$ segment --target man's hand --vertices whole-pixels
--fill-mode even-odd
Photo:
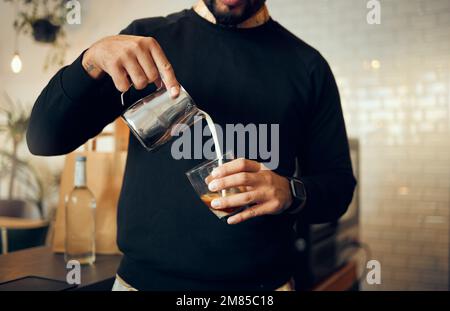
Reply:
[[[117,35],[104,38],[97,42],[85,52],[82,62],[84,68],[92,78],[97,79],[106,73],[110,75],[116,87],[119,91],[124,92],[128,90],[132,81],[137,90],[145,88],[150,83],[154,83],[160,86],[162,82],[170,92],[172,97],[178,97],[180,90],[180,86],[176,78],[172,67],[166,56],[157,41],[151,37],[145,37],[122,35]]]
[[[292,197],[288,180],[284,177],[278,175],[257,162],[245,159],[238,159],[227,163],[215,169],[206,180],[210,191],[216,192],[224,189],[233,188],[245,189],[244,192],[213,200],[212,207],[219,210],[229,208],[251,205],[250,207],[228,219],[228,224],[236,224],[257,216],[272,214],[272,215],[281,213],[292,204]]]

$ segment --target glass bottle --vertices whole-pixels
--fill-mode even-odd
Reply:
[[[65,261],[76,260],[81,264],[91,264],[95,262],[95,217],[96,201],[94,196],[87,186],[86,177],[86,157],[80,156],[76,158],[74,178],[74,188],[70,194],[66,199],[65,210],[66,233],[65,240]]]

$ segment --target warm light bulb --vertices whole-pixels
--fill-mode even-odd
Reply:
[[[13,72],[13,73],[17,74],[21,72],[22,68],[22,61],[18,53],[15,53],[13,58],[11,62],[11,68]]]
[[[371,62],[371,67],[376,70],[380,69],[381,65],[381,62],[379,60],[375,59],[374,58]]]

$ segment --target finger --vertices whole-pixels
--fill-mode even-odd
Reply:
[[[164,84],[159,76],[158,75],[158,79],[154,81],[155,86],[156,84],[157,89],[161,89],[159,88],[163,87]]]
[[[264,204],[259,204],[252,206],[237,214],[232,216],[227,219],[227,223],[231,225],[240,223],[250,219],[253,218],[267,214],[269,214],[270,210],[270,203],[262,203]]]
[[[226,163],[221,166],[216,168],[212,171],[211,176],[215,179],[223,177],[241,172],[258,172],[261,168],[261,164],[255,161],[249,160],[244,158],[240,158],[227,163]]]
[[[116,88],[121,92],[125,92],[130,88],[131,84],[128,78],[126,70],[120,65],[116,65],[108,69],[108,73],[111,77],[113,81]]]
[[[250,191],[253,187],[254,186],[240,186],[236,187],[238,188],[240,192]],[[209,184],[209,183],[213,181],[215,179],[210,175],[205,178],[205,181],[208,186]]]
[[[218,210],[223,209],[246,206],[256,203],[262,202],[264,199],[264,195],[258,191],[254,190],[254,191],[235,194],[228,196],[215,199],[211,202],[211,207]]]
[[[261,170],[272,170],[270,169],[266,166],[263,164],[261,164]]]
[[[133,83],[135,88],[139,90],[143,89],[147,86],[149,82],[146,75],[143,70],[139,63],[135,57],[133,57],[125,60],[123,65],[131,79]]]
[[[160,79],[159,73],[157,68],[148,49],[139,47],[136,52],[137,59],[140,66],[144,72],[147,78],[148,83],[154,83],[154,81],[156,85],[157,80]]]
[[[209,184],[213,179],[214,178],[210,175],[206,177],[205,180],[206,184],[208,184],[209,186]]]
[[[220,178],[212,180],[208,185],[209,190],[214,192],[226,189],[243,186],[253,186],[257,185],[259,181],[257,174],[253,173],[242,172]]]
[[[158,69],[160,75],[167,89],[170,93],[172,97],[178,97],[180,90],[180,86],[175,76],[175,74],[171,64],[157,41],[152,38],[148,39],[150,51],[154,61]]]

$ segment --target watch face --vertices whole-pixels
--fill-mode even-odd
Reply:
[[[295,197],[300,198],[304,198],[305,196],[305,190],[302,182],[294,179],[292,180],[292,184],[294,192],[295,193],[293,193]]]

